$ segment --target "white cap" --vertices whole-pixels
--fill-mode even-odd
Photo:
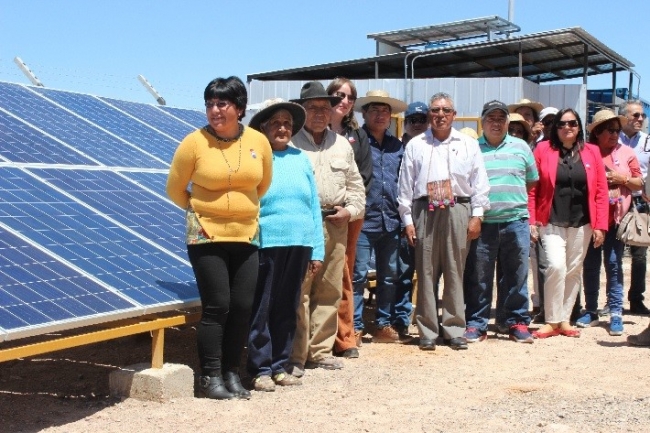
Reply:
[[[542,121],[546,116],[551,115],[555,115],[560,111],[556,108],[552,107],[545,107],[547,108],[542,109],[540,113],[540,121]]]

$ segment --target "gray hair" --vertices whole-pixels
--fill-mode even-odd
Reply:
[[[643,109],[643,104],[640,100],[636,99],[632,99],[622,102],[619,106],[619,114],[622,115],[627,115],[627,110],[629,105],[637,105],[642,107]]]
[[[430,102],[431,103],[435,102],[435,101],[444,99],[450,102],[452,108],[455,108],[453,98],[448,93],[442,92],[438,92],[431,97]]]

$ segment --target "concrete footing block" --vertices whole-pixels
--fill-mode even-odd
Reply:
[[[164,364],[162,369],[153,369],[149,363],[142,363],[124,367],[109,374],[109,383],[110,395],[118,397],[129,397],[143,400],[164,402],[176,398],[190,398],[194,396],[194,376],[193,371],[190,367],[180,364]]]

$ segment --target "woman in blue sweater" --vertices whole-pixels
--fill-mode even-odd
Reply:
[[[273,176],[271,186],[260,203],[260,222],[259,274],[253,308],[248,348],[248,370],[253,378],[254,389],[260,391],[273,391],[276,384],[282,386],[301,384],[300,379],[285,372],[285,367],[289,360],[296,327],[296,314],[302,282],[307,272],[315,274],[321,269],[324,252],[324,237],[322,229],[322,215],[312,167],[308,157],[300,150],[290,145],[291,137],[301,129],[305,120],[305,111],[301,105],[279,99],[265,101],[264,106],[251,120],[248,126],[265,134],[271,144],[273,155]]]

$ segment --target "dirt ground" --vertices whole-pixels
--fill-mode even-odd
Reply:
[[[421,352],[416,345],[363,344],[360,359],[345,360],[345,368],[339,371],[307,370],[303,386],[282,388],[272,393],[254,392],[250,401],[216,401],[192,398],[156,403],[130,399],[120,400],[108,396],[108,374],[116,368],[150,360],[150,337],[140,335],[0,364],[0,432],[7,432],[196,432],[200,431],[221,432],[390,432],[646,432],[650,431],[650,349],[629,347],[625,341],[626,335],[640,333],[648,324],[649,318],[625,314],[625,334],[621,337],[609,337],[605,324],[584,330],[579,339],[559,336],[529,344],[517,344],[492,330],[487,341],[470,345],[469,350],[457,352],[440,345],[435,352]],[[187,326],[166,331],[165,362],[186,364],[197,370],[194,328]],[[600,303],[604,302],[604,288]]]

